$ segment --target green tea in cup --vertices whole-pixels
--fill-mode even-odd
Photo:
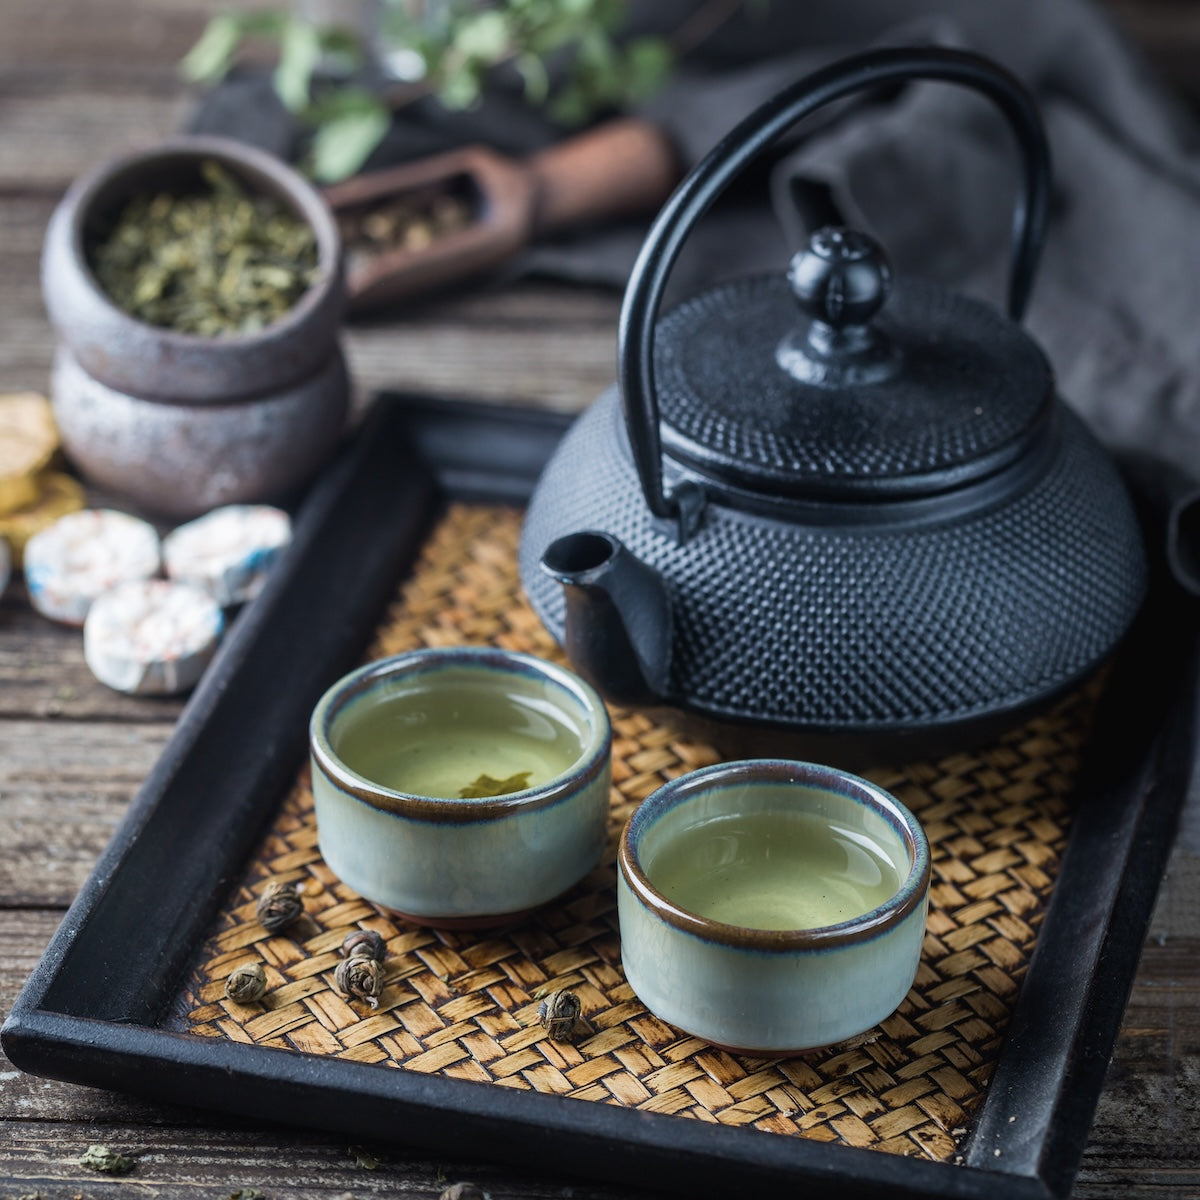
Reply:
[[[809,929],[834,925],[862,915],[886,903],[899,891],[903,877],[895,864],[869,835],[810,812],[763,811],[719,816],[681,831],[644,863],[648,877],[667,899],[696,915],[727,924],[763,930]]]
[[[565,773],[581,754],[581,732],[532,696],[503,686],[481,687],[477,678],[470,687],[456,687],[448,677],[435,688],[402,689],[358,702],[343,728],[334,730],[335,747],[342,761],[360,776],[393,791],[446,799],[498,796],[540,786]]]

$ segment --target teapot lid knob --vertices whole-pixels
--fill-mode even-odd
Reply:
[[[869,324],[888,298],[892,283],[892,268],[882,245],[872,237],[857,230],[830,226],[813,233],[806,247],[791,258],[787,279],[800,309],[809,319],[809,328],[782,340],[775,357],[782,368],[799,381],[837,387],[879,381],[893,376],[900,358],[880,330]]]
[[[799,306],[808,317],[836,328],[867,323],[884,304],[891,289],[892,271],[885,251],[878,241],[863,232],[840,227],[826,227],[814,232],[805,248],[792,257],[787,278]]]

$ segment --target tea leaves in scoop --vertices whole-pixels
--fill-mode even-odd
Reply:
[[[314,281],[317,271],[317,246],[312,229],[272,196],[249,194],[236,179],[213,160],[200,166],[205,189],[179,194],[164,192],[133,197],[120,212],[110,232],[91,246],[88,263],[104,291],[122,310],[150,324],[200,336],[251,333],[285,316]]]
[[[461,231],[470,225],[477,215],[464,178],[458,178],[439,188],[419,189],[372,204],[339,213],[339,228],[346,250],[347,269],[351,272],[369,267],[380,255],[401,251],[419,254],[439,239]]]

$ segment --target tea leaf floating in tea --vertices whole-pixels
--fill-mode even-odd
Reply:
[[[458,794],[458,798],[487,798],[505,795],[524,790],[529,784],[530,770],[514,774],[503,780],[496,779],[486,773],[482,773],[470,784],[460,790]]]
[[[122,310],[152,325],[203,336],[251,333],[283,317],[313,283],[317,270],[317,248],[313,230],[273,197],[248,194],[239,182],[214,160],[200,165],[206,191],[135,196],[123,208],[110,232],[89,249],[89,264],[104,291]]]

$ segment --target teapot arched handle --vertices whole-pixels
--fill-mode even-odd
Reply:
[[[666,202],[647,235],[627,284],[619,325],[618,376],[624,413],[636,466],[648,507],[657,517],[678,519],[682,537],[689,532],[704,501],[695,488],[685,484],[668,495],[664,490],[658,404],[653,375],[655,324],[668,276],[691,229],[738,174],[768,146],[799,121],[825,105],[867,88],[908,80],[942,81],[963,85],[984,95],[1002,111],[1013,131],[1022,160],[1023,184],[1014,211],[1012,259],[1008,292],[1008,314],[1016,321],[1023,315],[1042,248],[1050,187],[1050,158],[1044,128],[1034,100],[1017,78],[990,60],[971,52],[939,47],[877,49],[844,59],[793,84],[742,121],[695,167]]]

